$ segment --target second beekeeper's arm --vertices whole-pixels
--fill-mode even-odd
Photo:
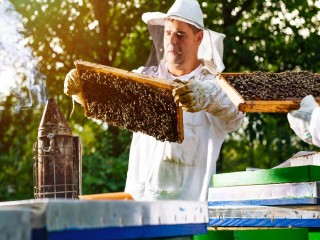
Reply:
[[[313,144],[320,147],[320,108],[318,104],[315,100],[313,96],[309,95],[302,99],[299,109],[288,113],[287,117],[291,128],[300,139],[309,144]]]
[[[81,91],[81,82],[76,69],[71,69],[73,70],[70,70],[65,79],[64,84],[64,93],[69,96],[73,96],[72,97],[74,100],[82,105],[84,105],[84,103]]]
[[[220,86],[216,84],[213,80],[203,80],[205,81],[197,80],[190,80],[189,82],[173,90],[173,94],[176,101],[179,101],[183,109],[184,110],[190,112],[197,112],[203,110],[205,110],[215,116],[223,120],[228,121],[235,119],[238,115],[238,111],[234,104],[228,99],[225,93]]]

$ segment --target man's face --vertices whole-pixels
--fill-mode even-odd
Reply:
[[[180,21],[172,19],[168,19],[165,21],[164,36],[164,42],[165,58],[168,64],[172,64],[178,67],[180,65],[186,65],[190,62],[194,62],[197,57],[198,48],[201,42],[202,38],[202,32],[195,33],[192,29],[187,23]]]

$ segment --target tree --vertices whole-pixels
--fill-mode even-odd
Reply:
[[[34,49],[34,54],[39,60],[39,72],[46,76],[46,84],[48,97],[54,98],[72,126],[73,133],[80,136],[83,144],[83,190],[85,194],[112,191],[122,191],[124,186],[131,136],[130,132],[110,126],[106,130],[105,125],[93,121],[84,117],[82,107],[76,104],[72,115],[73,104],[70,98],[63,94],[63,83],[66,73],[74,67],[73,60],[80,59],[129,70],[136,68],[144,64],[148,56],[151,43],[147,31],[147,27],[141,20],[142,13],[148,11],[157,11],[166,12],[174,1],[145,1],[63,0],[50,1],[44,0],[11,0],[17,10],[22,16],[28,45]],[[209,28],[226,34],[225,42],[224,60],[226,67],[225,72],[266,71],[306,70],[316,72],[320,69],[318,49],[319,30],[318,7],[315,1],[265,1],[249,0],[231,1],[221,0],[213,2],[200,0],[205,17],[205,25]],[[230,134],[223,147],[219,162],[219,171],[239,171],[248,166],[253,167],[270,168],[285,160],[298,150],[316,149],[301,142],[290,129],[285,114],[248,114],[240,131]],[[37,137],[37,130],[41,117],[43,108],[23,111],[17,114],[12,109],[15,99],[9,96],[3,104],[6,111],[0,111],[0,179],[2,183],[0,189],[0,200],[32,198],[32,147]]]
[[[34,54],[39,60],[38,66],[41,73],[46,75],[47,97],[54,98],[72,126],[74,135],[79,135],[83,143],[83,173],[84,177],[83,182],[86,193],[96,192],[119,191],[123,189],[127,165],[128,152],[131,136],[130,132],[111,126],[106,130],[104,125],[83,117],[83,110],[79,105],[73,106],[71,99],[63,94],[63,83],[66,73],[74,67],[73,60],[80,59],[130,70],[144,64],[150,48],[151,42],[145,33],[147,29],[141,20],[141,15],[150,6],[156,8],[167,5],[166,3],[156,2],[146,4],[146,1],[99,1],[95,0],[63,1],[20,1],[12,0],[16,10],[22,15],[24,26],[26,30],[24,33],[30,46],[34,49]],[[3,168],[1,180],[10,183],[0,191],[0,199],[19,199],[32,197],[32,145],[36,140],[37,128],[41,118],[43,107],[37,110],[22,111],[18,114],[28,117],[28,128],[32,135],[32,139],[28,139],[24,144],[25,128],[16,129],[14,138],[18,145],[23,145],[25,149],[19,152],[15,151],[18,147],[10,143],[10,127],[23,126],[22,118],[16,118],[16,114],[12,110],[12,106],[15,101],[14,97],[8,99],[5,105],[6,113],[0,112],[0,119],[4,128],[1,147],[3,154],[0,160]],[[19,158],[19,164],[23,163],[26,167],[25,171],[28,187],[17,196],[18,185],[24,185],[19,180],[13,181],[17,174],[9,165],[13,158]],[[139,41],[144,44],[134,44]],[[17,121],[14,126],[13,118]],[[73,107],[75,109],[70,118]],[[101,166],[106,166],[102,170]]]
[[[316,19],[320,9],[315,1],[304,2],[296,1],[257,1],[253,0],[227,1],[222,1],[213,2],[201,1],[204,10],[207,14],[206,23],[209,28],[226,33],[224,57],[226,68],[225,72],[245,72],[264,71],[271,72],[294,71],[304,71],[317,72],[320,68],[320,57],[318,53],[317,40],[320,34],[319,29],[320,21]],[[286,114],[257,114],[247,113],[247,120],[239,132],[235,133],[226,141],[218,163],[218,172],[244,170],[247,166],[254,167],[269,168],[277,165],[291,156],[298,151],[305,150],[316,150],[316,147],[309,146],[298,139],[290,128],[286,118]]]

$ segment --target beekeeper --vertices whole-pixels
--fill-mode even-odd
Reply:
[[[300,105],[300,109],[292,111],[288,113],[287,117],[291,128],[300,139],[309,144],[312,144],[320,147],[320,108],[318,104],[312,95],[308,95],[302,99]]]
[[[199,3],[195,0],[176,0],[172,6],[166,14],[158,12],[149,12],[142,15],[142,19],[147,25],[153,41],[153,48],[146,65],[134,71],[156,77],[173,80],[183,84],[178,88],[174,89],[173,94],[176,100],[180,102],[183,109],[184,139],[181,144],[157,140],[153,137],[138,132],[133,134],[130,152],[125,192],[129,193],[137,200],[157,200],[164,199],[197,200],[203,201],[207,200],[207,192],[212,175],[216,169],[216,163],[222,144],[228,133],[239,128],[244,117],[231,102],[225,93],[216,83],[216,75],[225,69],[222,59],[223,51],[223,40],[225,35],[215,32],[204,27],[203,16]],[[65,93],[69,95],[78,94],[80,90],[74,91],[74,87],[79,86],[75,70],[71,71],[65,79]]]

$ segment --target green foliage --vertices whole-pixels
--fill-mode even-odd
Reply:
[[[37,132],[33,130],[36,129],[40,119],[32,114],[31,115],[29,110],[16,113],[13,110],[12,99],[10,98],[3,104],[7,110],[5,111],[0,111],[0,183],[0,201],[7,200],[11,200],[29,198],[33,198],[33,162],[32,157],[33,145],[36,140],[36,136]]]
[[[225,72],[244,72],[265,71],[274,72],[303,70],[318,72],[320,68],[320,57],[318,47],[319,32],[320,22],[314,20],[320,9],[313,2],[289,1],[266,1],[243,0],[239,1],[218,1],[212,2],[202,1],[203,11],[207,13],[206,24],[209,28],[226,34],[224,56]],[[298,139],[290,128],[288,123],[286,114],[256,114],[248,113],[241,134],[239,132],[232,134],[224,144],[218,163],[218,172],[243,170],[247,167],[271,168],[277,165],[290,157],[296,152],[304,150],[318,150],[313,146],[309,146]]]
[[[84,117],[83,108],[76,104],[73,114],[69,117],[73,107],[71,99],[63,94],[63,81],[68,71],[74,67],[74,60],[81,59],[129,70],[134,69],[144,64],[147,59],[151,45],[146,26],[141,20],[142,13],[149,11],[167,11],[174,1],[113,1],[91,0],[11,0],[17,10],[22,16],[26,32],[24,33],[39,60],[39,71],[47,77],[46,81],[48,96],[54,98],[72,126],[73,133],[81,138],[83,145],[83,194],[116,191],[123,191],[126,175],[131,136],[130,132],[109,126],[107,130],[102,125]],[[205,25],[211,29],[226,34],[224,56],[226,72],[267,71],[305,70],[316,72],[320,70],[319,37],[320,20],[315,18],[319,12],[319,8],[314,1],[265,1],[251,0],[229,1],[224,0],[214,1],[199,0],[205,15]],[[248,167],[270,168],[282,162],[298,151],[317,149],[301,142],[290,129],[285,114],[249,114],[240,130],[229,135],[223,147],[218,164],[218,171],[233,171],[242,170]],[[37,136],[37,132],[43,109],[36,109],[15,113],[12,109],[15,99],[10,96],[3,104],[5,111],[0,109],[0,201],[8,200],[32,198],[33,190],[32,148]]]
[[[260,168],[270,168],[275,167],[289,158],[299,151],[318,151],[317,147],[309,145],[303,142],[296,136],[292,132],[286,118],[283,114],[254,114],[250,113],[246,118],[240,130],[232,133],[224,144],[222,152],[218,162],[219,166],[217,172],[225,172],[244,171],[247,167]]]

